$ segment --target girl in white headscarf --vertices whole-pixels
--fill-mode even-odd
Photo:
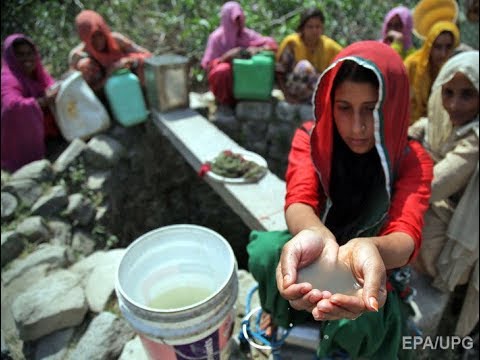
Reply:
[[[453,291],[456,285],[470,283],[456,330],[458,335],[465,336],[470,332],[478,321],[479,290],[478,273],[479,225],[478,221],[479,201],[478,159],[479,141],[479,51],[467,51],[450,58],[442,68],[433,85],[428,104],[428,118],[423,118],[409,127],[409,135],[423,142],[435,162],[430,207],[425,216],[422,245],[416,264],[416,269],[428,274],[434,278],[433,285],[444,291]]]

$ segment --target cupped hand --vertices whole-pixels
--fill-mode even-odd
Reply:
[[[220,57],[221,62],[228,62],[235,58],[239,58],[241,54],[244,49],[241,47],[237,47],[233,48],[224,53],[221,58]]]
[[[308,283],[296,283],[298,270],[306,266],[321,256],[328,263],[333,263],[337,260],[337,256],[339,248],[332,233],[326,228],[315,228],[313,229],[305,229],[301,231],[295,236],[283,247],[279,263],[276,270],[276,277],[277,287],[281,296],[289,301],[291,306],[298,310],[303,310],[312,311],[318,302],[331,296],[330,292],[312,289],[312,285]]]
[[[260,52],[265,50],[265,49],[262,45],[262,47],[251,46],[247,48],[247,50],[251,56],[258,54]]]
[[[313,317],[317,320],[335,320],[344,318],[351,319],[355,319],[365,312],[370,311],[376,311],[385,304],[387,295],[386,286],[386,269],[377,247],[370,238],[357,238],[351,240],[346,244],[340,247],[338,255],[340,261],[344,262],[351,270],[357,281],[363,286],[351,295],[339,294],[334,294],[327,299],[321,299],[312,311]]]

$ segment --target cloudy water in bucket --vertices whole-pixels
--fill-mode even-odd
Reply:
[[[161,292],[152,299],[148,304],[149,308],[168,310],[186,307],[199,303],[208,298],[212,294],[212,290],[205,287],[191,286],[182,286],[166,290]]]
[[[230,245],[221,235],[208,228],[187,224],[178,224],[155,229],[143,235],[130,244],[123,257],[117,273],[116,292],[122,314],[139,335],[150,360],[229,360],[231,351],[231,337],[234,326],[236,311],[235,304],[238,294],[238,284],[236,260]]]

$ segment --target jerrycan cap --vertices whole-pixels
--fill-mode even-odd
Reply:
[[[131,73],[131,71],[127,68],[122,68],[115,70],[112,74],[112,76],[115,76],[125,74]]]

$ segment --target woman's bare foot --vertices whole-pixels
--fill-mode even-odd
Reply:
[[[273,322],[272,317],[270,314],[263,311],[261,316],[260,325],[260,329],[265,331],[265,336],[270,337],[275,333],[277,329],[277,324],[276,326]]]

